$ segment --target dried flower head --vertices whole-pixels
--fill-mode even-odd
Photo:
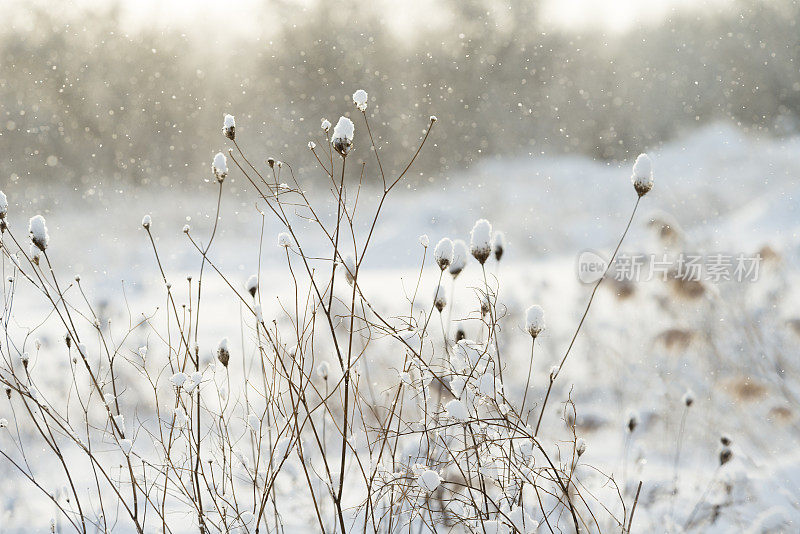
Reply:
[[[478,260],[480,264],[484,264],[491,254],[491,240],[492,230],[491,225],[486,219],[480,219],[475,224],[470,234],[470,251],[474,257]]]
[[[151,224],[151,216],[149,215],[145,215],[142,220],[141,224],[143,228],[148,229],[150,228]]]
[[[506,247],[505,233],[498,231],[494,233],[492,241],[492,247],[496,261],[500,261]]]
[[[447,300],[445,290],[443,286],[440,283],[436,288],[433,300],[435,308],[441,313],[447,304]]]
[[[308,146],[309,149],[313,151],[314,150],[316,146],[315,142],[311,141],[309,141],[307,146]]]
[[[719,461],[721,466],[726,464],[732,459],[733,455],[732,449],[726,445],[720,449],[719,457]]]
[[[225,114],[224,116],[223,133],[227,138],[231,140],[235,140],[235,117],[229,114]]]
[[[635,411],[631,411],[628,415],[626,426],[629,433],[633,433],[637,427],[639,423],[639,416]]]
[[[457,343],[462,340],[466,339],[466,334],[464,330],[461,326],[459,326],[456,331],[455,338],[455,342]]]
[[[429,238],[426,234],[421,234],[418,239],[420,244],[424,247],[426,248],[428,247],[430,243]]]
[[[453,243],[450,239],[445,237],[439,241],[434,250],[434,258],[442,272],[449,267],[453,259],[454,248]]]
[[[217,349],[217,358],[222,365],[227,368],[230,358],[230,353],[228,347],[228,338],[223,338],[219,343]]]
[[[354,103],[360,111],[364,112],[367,108],[368,96],[367,92],[362,89],[358,89],[352,96]]]
[[[329,365],[327,361],[323,361],[318,364],[316,371],[317,375],[324,380],[327,380],[329,375]]]
[[[354,257],[349,254],[345,254],[342,258],[342,262],[345,268],[345,272],[346,278],[349,284],[352,285],[355,279],[356,273],[356,262]]]
[[[255,295],[258,289],[258,276],[254,274],[247,279],[245,284],[245,288],[251,296],[251,297],[255,297]]]
[[[578,438],[576,442],[576,451],[579,457],[583,455],[585,452],[587,447],[586,442],[584,438]]]
[[[49,242],[49,237],[46,225],[45,220],[41,215],[37,215],[29,220],[29,232],[31,241],[37,248],[43,252],[46,250]]]
[[[353,146],[354,134],[354,123],[348,118],[341,116],[333,130],[332,143],[334,148],[343,158],[347,156]]]
[[[531,305],[526,311],[526,323],[525,328],[532,338],[536,338],[545,328],[544,312],[542,307],[538,305]]]
[[[466,266],[469,253],[468,247],[464,241],[459,239],[453,242],[453,259],[449,267],[449,272],[453,278],[456,278],[463,270]]]
[[[633,166],[633,172],[631,180],[636,191],[640,197],[641,197],[648,193],[652,188],[654,184],[652,161],[647,155],[643,153],[638,156]]]
[[[4,192],[0,190],[0,219],[5,219],[7,215],[8,209],[8,201],[6,196]]]
[[[214,157],[212,165],[212,171],[216,178],[219,183],[222,183],[227,175],[228,171],[227,163],[225,155],[221,152],[218,152]]]
[[[687,390],[685,394],[683,395],[682,400],[683,404],[687,407],[691,407],[693,405],[694,401],[694,394],[691,390]]]
[[[331,122],[324,118],[321,121],[321,127],[323,131],[327,132],[329,131],[331,127]]]

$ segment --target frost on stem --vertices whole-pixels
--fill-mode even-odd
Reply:
[[[45,220],[41,215],[37,215],[29,220],[29,230],[31,241],[37,248],[43,252],[46,250],[49,241],[49,237],[46,225]]]
[[[347,156],[353,146],[354,134],[354,125],[351,119],[341,116],[333,130],[332,143],[334,148],[343,158]]]
[[[525,328],[532,338],[536,338],[545,328],[544,310],[538,305],[531,305],[526,311],[526,323]]]
[[[453,243],[450,239],[445,237],[439,241],[434,250],[434,258],[442,272],[449,267],[453,261],[454,249]]]
[[[349,254],[345,254],[342,258],[342,262],[345,268],[345,272],[346,278],[349,284],[353,285],[354,280],[356,273],[356,264],[355,260],[353,256]]]
[[[358,89],[352,96],[354,103],[359,110],[363,112],[367,109],[368,96],[367,92],[362,89]]]
[[[225,114],[224,116],[223,133],[227,138],[231,140],[235,140],[235,117],[229,114]]]
[[[469,253],[468,247],[464,241],[459,239],[454,241],[453,246],[453,258],[449,268],[449,272],[453,278],[456,278],[463,270],[466,266]]]
[[[496,260],[500,261],[506,247],[506,242],[504,233],[500,231],[496,231],[493,237],[492,246],[493,252]]]
[[[256,293],[258,289],[258,276],[254,274],[247,279],[245,284],[245,288],[251,296],[251,297],[255,297]]]
[[[230,353],[228,347],[228,339],[224,338],[219,342],[216,353],[217,358],[222,365],[227,368],[229,361],[230,357]]]
[[[444,287],[440,283],[437,287],[434,293],[434,300],[433,298],[435,308],[441,313],[445,307],[447,303],[446,295]]]
[[[480,219],[475,224],[470,234],[470,253],[483,265],[489,257],[492,251],[491,242],[492,228],[490,223],[485,219]]]
[[[222,183],[227,175],[228,171],[227,163],[225,155],[221,152],[218,152],[214,157],[212,165],[212,170],[218,182]]]
[[[653,171],[652,162],[648,155],[643,153],[638,156],[633,166],[633,171],[631,180],[636,191],[640,197],[641,197],[648,193],[652,188],[654,184]]]

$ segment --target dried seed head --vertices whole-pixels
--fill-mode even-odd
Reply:
[[[40,251],[45,252],[49,242],[49,237],[46,225],[45,220],[41,215],[37,215],[29,220],[29,232],[31,241]]]
[[[276,161],[274,158],[271,157],[267,159],[267,163],[270,168],[274,168]]]
[[[341,116],[334,128],[332,139],[333,147],[343,158],[347,156],[352,148],[354,139],[354,123],[348,118]]]
[[[526,310],[526,331],[535,339],[545,328],[544,310],[538,305],[533,305]]]
[[[585,453],[587,445],[586,446],[586,441],[582,438],[578,438],[576,442],[576,451],[579,457],[583,455]]]
[[[453,259],[449,267],[449,272],[454,279],[463,271],[467,264],[467,259],[469,255],[469,251],[466,243],[462,240],[455,240],[453,243]]]
[[[349,254],[345,254],[342,258],[342,262],[345,268],[345,272],[346,278],[349,284],[353,285],[355,279],[356,273],[356,262],[354,257]]]
[[[437,310],[441,313],[445,307],[447,303],[446,295],[444,287],[440,283],[437,287],[434,293],[434,305]]]
[[[5,219],[7,215],[8,209],[8,201],[6,196],[4,192],[0,190],[0,219]]]
[[[648,193],[652,188],[654,184],[652,162],[646,154],[640,154],[637,158],[633,166],[633,172],[631,180],[636,191],[640,197],[641,197]]]
[[[254,274],[249,277],[245,283],[245,287],[248,292],[251,296],[251,297],[255,297],[256,293],[258,289],[258,276]]]
[[[682,400],[683,404],[687,407],[691,407],[693,405],[694,401],[694,394],[691,390],[687,390],[685,394],[683,395]]]
[[[367,92],[362,89],[358,89],[352,96],[354,103],[359,110],[363,112],[367,109],[368,96]]]
[[[723,446],[720,451],[719,456],[719,460],[721,466],[727,463],[732,459],[733,453],[731,449],[727,446]]]
[[[723,435],[720,437],[720,441],[723,446],[729,446],[732,444],[732,440],[726,435]]]
[[[5,389],[6,395],[8,399],[11,399],[12,390],[10,387],[6,387]]]
[[[491,238],[492,230],[491,225],[486,219],[480,219],[475,224],[470,234],[470,251],[474,257],[478,260],[480,264],[484,264],[491,254]]]
[[[488,297],[485,293],[481,293],[480,302],[480,311],[482,317],[486,316],[490,310],[490,303]]]
[[[143,217],[141,224],[143,228],[148,229],[150,228],[151,224],[151,216],[148,214]]]
[[[189,234],[191,229],[189,225],[187,224],[183,227],[182,231],[183,233],[188,235]],[[187,277],[188,280],[191,280],[191,277]]]
[[[309,149],[313,151],[314,150],[316,146],[315,142],[311,141],[309,141],[307,146],[308,146]]]
[[[423,234],[419,236],[419,242],[422,246],[426,248],[428,247],[430,242],[428,237],[427,234]]]
[[[504,233],[500,231],[494,232],[492,243],[492,247],[496,261],[500,261],[506,247],[506,242]]]
[[[65,332],[64,338],[67,348],[69,349],[71,348],[72,340],[71,336],[69,332],[67,332],[66,334]]]
[[[231,140],[235,140],[235,117],[229,114],[225,114],[224,116],[223,133],[227,138]]]
[[[639,423],[639,418],[636,412],[631,411],[628,416],[626,427],[629,433],[633,433],[637,427]]]
[[[26,369],[28,368],[29,360],[29,356],[27,352],[21,355],[20,358],[24,368]]]
[[[459,326],[456,332],[455,339],[456,343],[464,339],[466,339],[466,334],[463,328]]]
[[[450,239],[445,237],[439,241],[434,250],[434,258],[442,272],[451,265],[453,259],[454,251],[453,243]]]
[[[31,260],[35,265],[39,265],[40,261],[41,252],[32,242],[29,249],[29,256]]]
[[[324,380],[327,380],[329,375],[329,365],[327,361],[323,361],[318,364],[316,371],[317,375]]]
[[[212,167],[212,171],[216,178],[219,183],[222,183],[227,175],[228,171],[227,161],[225,156],[222,152],[218,152],[213,158]]]
[[[292,239],[290,234],[286,232],[281,232],[278,236],[278,243],[280,247],[291,248],[292,244]]]
[[[331,122],[324,118],[321,121],[321,127],[323,131],[327,132],[329,131],[331,127]]]
[[[217,358],[222,365],[227,368],[230,358],[230,353],[228,347],[228,338],[223,338],[219,343],[217,349]]]

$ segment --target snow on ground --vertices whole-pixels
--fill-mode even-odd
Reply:
[[[684,251],[754,253],[768,243],[777,257],[764,265],[760,282],[710,285],[697,297],[656,279],[635,285],[630,295],[610,282],[600,291],[546,415],[553,440],[567,438],[562,403],[569,397],[575,402],[578,430],[589,446],[582,461],[621,480],[628,505],[639,479],[644,482],[633,531],[792,532],[800,522],[800,457],[794,447],[798,434],[797,333],[788,326],[800,314],[795,293],[800,225],[796,200],[800,185],[800,139],[756,140],[726,124],[710,126],[649,153],[654,162],[655,188],[644,200],[622,251],[661,253],[667,246],[648,223],[652,214],[673,220],[682,231],[680,248]],[[500,299],[509,309],[503,321],[509,368],[522,377],[527,371],[529,336],[524,332],[526,307],[542,305],[548,320],[535,357],[534,398],[540,399],[547,384],[546,371],[561,358],[591,289],[577,281],[577,255],[588,248],[607,255],[624,227],[636,197],[630,182],[631,161],[607,164],[576,156],[491,160],[451,180],[400,190],[388,201],[371,250],[362,267],[361,283],[378,308],[388,312],[405,307],[404,293],[412,292],[424,251],[417,238],[426,233],[430,239],[421,291],[430,302],[438,277],[432,247],[443,237],[468,241],[473,222],[484,217],[506,234],[508,244],[503,261],[487,263],[489,278],[500,280]],[[151,313],[165,300],[152,250],[140,225],[143,215],[150,214],[162,261],[180,296],[183,278],[200,267],[200,258],[181,231],[185,223],[202,242],[211,227],[217,184],[209,182],[204,193],[181,193],[156,186],[77,193],[48,188],[8,186],[9,218],[17,227],[39,212],[46,217],[50,240],[48,251],[61,273],[80,274],[90,299],[106,317],[125,323],[129,314]],[[218,236],[209,257],[241,287],[258,268],[261,224],[257,201],[236,168],[228,171]],[[284,251],[276,242],[280,229],[267,213],[261,256],[261,284],[265,319],[279,316],[273,295],[286,300],[291,290]],[[203,317],[201,346],[209,355],[223,336],[238,341],[240,308],[220,279],[210,273],[203,290],[214,309]],[[16,476],[18,490],[0,500],[0,532],[28,532],[26,518],[36,517],[37,495]],[[472,259],[449,298],[456,319],[477,306],[473,288],[483,285],[478,266]],[[688,388],[694,391],[697,401],[687,410],[682,450],[676,463],[678,435],[685,408],[680,400]],[[719,437],[725,433],[733,441],[733,460],[719,467]],[[18,299],[18,314],[33,318],[42,314],[38,300]],[[363,190],[358,204],[364,219],[375,209],[375,191]],[[327,186],[310,176],[303,181],[315,198],[324,200]],[[624,430],[630,409],[639,413],[640,426],[630,437]],[[60,332],[41,330],[45,351],[57,345]],[[468,338],[479,335],[477,321],[462,321]],[[521,395],[524,382],[505,385]],[[597,474],[587,466],[582,473],[589,480]],[[389,371],[372,380],[389,380]],[[311,241],[321,248],[319,235]]]

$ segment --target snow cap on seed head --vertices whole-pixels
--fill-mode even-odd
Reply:
[[[439,241],[434,250],[434,258],[442,272],[449,267],[453,260],[454,248],[453,243],[450,239],[445,237]]]
[[[45,220],[41,215],[37,215],[29,220],[29,230],[31,241],[40,251],[45,251],[49,242],[49,237],[46,225]]]
[[[254,297],[258,289],[258,276],[254,274],[247,279],[245,284],[245,288],[252,297]]]
[[[151,216],[148,214],[143,217],[141,224],[143,228],[148,229],[150,228],[151,224]]]
[[[526,323],[525,327],[527,332],[535,339],[545,328],[544,312],[541,306],[537,305],[531,305],[526,311]]]
[[[343,157],[347,156],[352,147],[354,138],[354,124],[349,118],[341,116],[333,130],[332,142],[334,149]]]
[[[228,172],[227,162],[225,156],[222,152],[218,152],[214,157],[212,165],[212,171],[216,178],[219,183],[223,182]]]
[[[8,201],[6,196],[4,192],[0,190],[0,219],[4,219],[6,217],[8,209]]]
[[[290,234],[286,232],[281,232],[278,236],[278,242],[279,246],[286,248],[290,248],[292,245],[292,240]]]
[[[683,396],[682,399],[683,404],[687,407],[691,407],[693,405],[694,401],[694,394],[691,390],[687,390]]]
[[[321,121],[321,129],[327,132],[331,127],[331,122],[324,118]]]
[[[355,258],[349,254],[345,254],[342,258],[342,262],[345,268],[345,273],[347,280],[350,285],[353,285],[354,279],[356,272],[356,265]]]
[[[217,349],[217,358],[223,366],[227,368],[229,361],[230,357],[230,353],[228,347],[228,340],[226,336],[219,343]]]
[[[223,134],[230,140],[235,140],[235,120],[234,116],[229,114],[224,114]]]
[[[354,103],[361,112],[365,111],[367,107],[368,96],[367,92],[362,89],[358,89],[352,96]]]
[[[578,438],[576,442],[576,451],[579,457],[585,453],[587,445],[585,439],[583,438]]]
[[[423,247],[427,248],[429,245],[429,238],[427,234],[423,234],[419,236],[419,242]]]
[[[640,198],[650,191],[654,185],[653,170],[652,162],[648,155],[643,153],[638,156],[633,166],[633,171],[631,180]]]
[[[491,237],[492,231],[491,224],[485,219],[480,219],[475,224],[470,234],[470,251],[475,258],[483,265],[491,253]]]

